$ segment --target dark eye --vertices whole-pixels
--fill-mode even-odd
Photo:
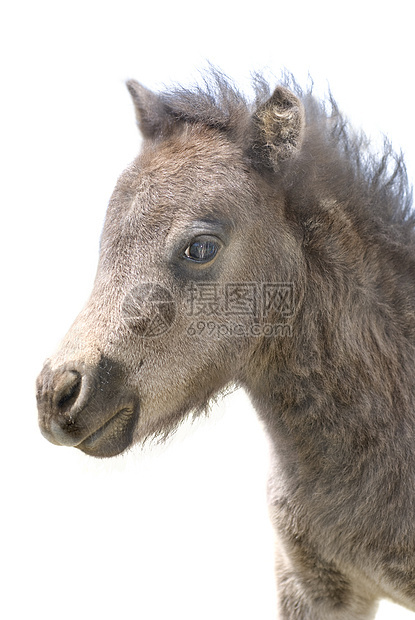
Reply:
[[[220,248],[219,241],[211,237],[200,237],[193,240],[191,244],[186,249],[184,253],[185,258],[200,263],[205,263],[213,260]]]

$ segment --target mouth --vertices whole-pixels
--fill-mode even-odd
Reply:
[[[138,418],[138,408],[131,404],[120,409],[106,422],[98,429],[88,436],[80,443],[76,447],[88,455],[100,458],[107,458],[118,455],[125,450],[132,444],[134,431]]]

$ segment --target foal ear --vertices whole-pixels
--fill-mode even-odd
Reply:
[[[301,148],[305,124],[305,115],[303,106],[299,99],[290,91],[284,87],[278,86],[270,98],[256,110],[252,118],[254,130],[254,139],[251,149],[252,156],[257,164],[270,168],[277,169],[280,162],[289,159],[297,154]]]
[[[158,95],[146,88],[135,80],[129,80],[126,84],[134,103],[137,121],[140,130],[144,138],[153,139],[160,137],[165,134],[169,124],[169,117],[165,106]]]

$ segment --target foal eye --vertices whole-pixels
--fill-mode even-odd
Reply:
[[[214,259],[220,248],[219,242],[215,239],[210,237],[199,237],[192,241],[192,243],[188,245],[184,253],[184,257],[195,262],[202,263],[206,263]]]

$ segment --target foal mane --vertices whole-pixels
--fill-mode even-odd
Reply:
[[[312,82],[305,90],[298,84],[290,73],[284,73],[279,81],[281,85],[291,90],[301,101],[305,109],[306,121],[305,139],[301,153],[296,162],[290,162],[282,166],[283,176],[280,181],[292,188],[296,198],[318,194],[324,184],[331,194],[352,210],[354,216],[366,220],[366,224],[376,221],[379,226],[389,228],[388,237],[395,234],[404,245],[413,242],[415,215],[412,209],[413,195],[402,153],[396,153],[389,140],[385,137],[379,152],[375,152],[364,132],[355,130],[340,110],[331,92],[322,101],[314,95]],[[259,73],[254,74],[252,82],[254,97],[250,101],[222,72],[212,68],[203,78],[203,83],[190,88],[177,86],[160,94],[160,98],[169,114],[176,119],[192,124],[198,123],[221,131],[231,136],[248,136],[253,113],[271,97],[272,90],[266,79]]]

